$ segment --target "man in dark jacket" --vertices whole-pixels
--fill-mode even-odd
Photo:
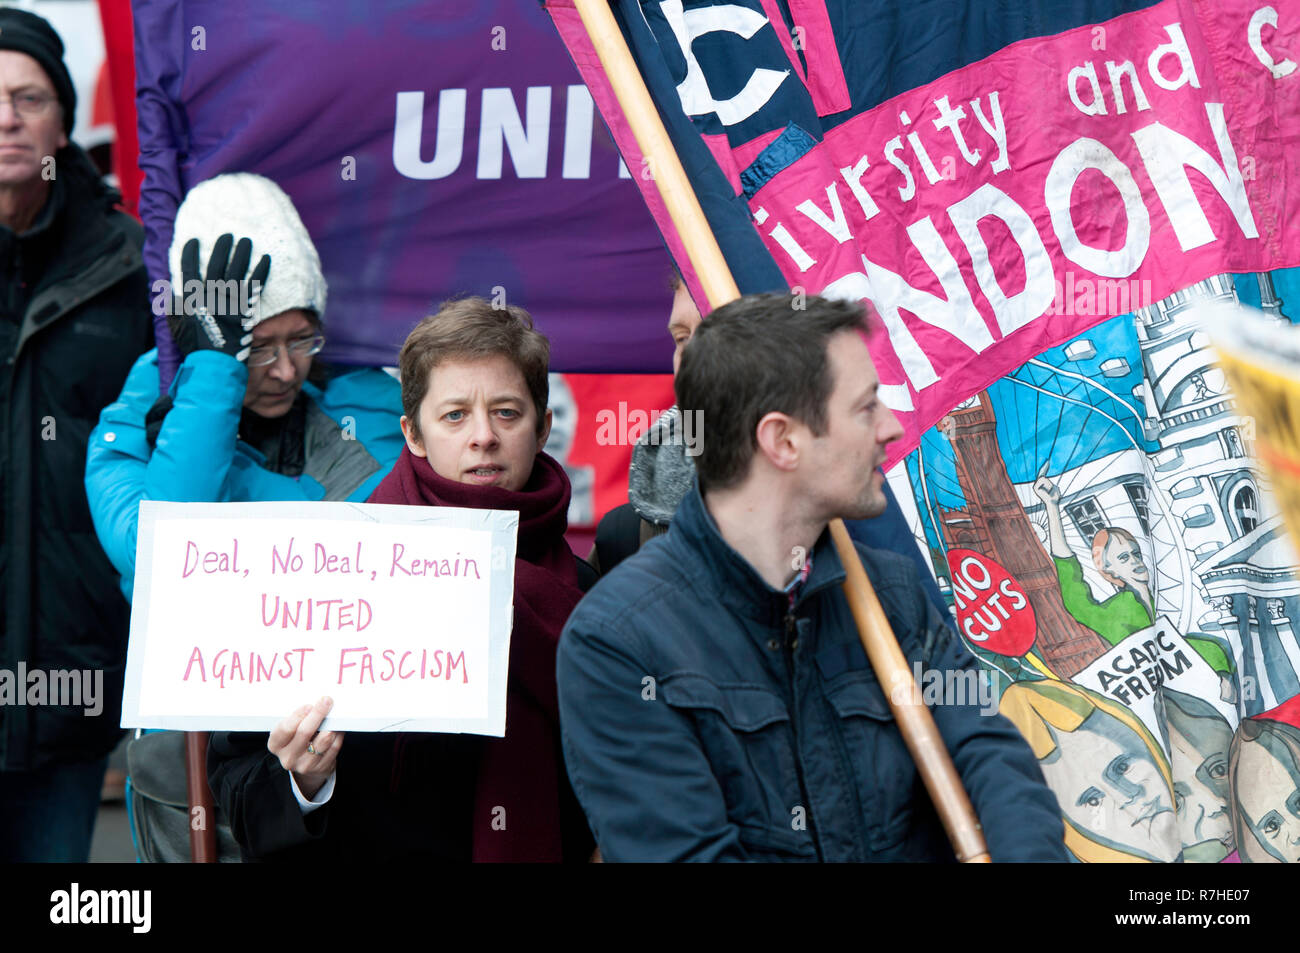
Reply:
[[[952,860],[953,853],[886,702],[901,686],[881,686],[871,670],[841,587],[845,574],[826,530],[831,518],[865,519],[886,507],[879,466],[902,428],[875,393],[879,384],[862,335],[864,318],[857,306],[810,298],[802,311],[789,294],[742,298],[713,312],[684,352],[675,387],[682,413],[703,413],[707,434],[696,462],[697,482],[679,505],[668,532],[619,565],[579,604],[563,632],[556,666],[567,768],[605,860]],[[908,664],[940,675],[947,690],[931,711],[981,822],[993,860],[1065,860],[1062,820],[1031,750],[979,685],[978,665],[922,590],[916,569],[906,557],[857,545]]]
[[[84,152],[69,142],[76,97],[63,60],[63,43],[46,21],[23,10],[0,9],[0,355],[0,631],[0,861],[86,861],[107,757],[117,742],[129,609],[117,586],[117,577],[96,539],[82,485],[87,437],[102,408],[114,399],[135,359],[152,346],[153,336],[139,225],[112,209],[118,196],[103,185]]]

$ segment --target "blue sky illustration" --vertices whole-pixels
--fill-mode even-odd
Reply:
[[[1048,475],[1053,477],[1120,450],[1138,448],[1154,453],[1159,445],[1145,440],[1142,433],[1143,404],[1133,392],[1143,380],[1140,351],[1132,314],[1120,315],[1035,358],[987,389],[997,420],[997,438],[1012,483],[1032,482],[1043,464],[1050,461]],[[932,500],[945,508],[960,508],[967,503],[958,481],[953,448],[939,430],[933,428],[922,435],[920,448],[904,458],[918,504],[924,508],[922,484]],[[1292,323],[1300,323],[1300,268],[1273,272],[1275,291]],[[1254,274],[1233,276],[1240,301],[1258,307],[1261,298]],[[929,518],[921,519],[932,547],[939,545]]]

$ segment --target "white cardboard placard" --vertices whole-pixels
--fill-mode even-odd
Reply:
[[[508,511],[337,502],[181,503],[146,501],[140,504],[135,585],[121,723],[123,727],[267,731],[296,709],[328,694],[335,702],[324,728],[347,731],[438,731],[503,736],[518,514]]]

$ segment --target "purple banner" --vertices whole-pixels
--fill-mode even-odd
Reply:
[[[440,299],[474,293],[526,307],[552,342],[552,371],[664,372],[670,365],[671,342],[665,332],[670,264],[659,234],[547,15],[533,2],[347,4],[293,0],[283,2],[139,0],[133,2],[146,254],[152,278],[164,278],[175,210],[189,186],[224,172],[249,171],[268,176],[290,193],[319,250],[329,284],[327,359],[349,364],[392,364],[407,333]]]

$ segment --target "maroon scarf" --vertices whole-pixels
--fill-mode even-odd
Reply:
[[[549,455],[539,452],[527,484],[519,491],[454,482],[436,474],[425,458],[415,456],[407,448],[369,498],[370,503],[447,506],[518,511],[520,515],[514,593],[514,619],[509,658],[506,737],[484,740],[473,809],[473,861],[558,861],[562,860],[560,798],[562,763],[559,752],[558,707],[555,673],[557,644],[564,624],[581,597],[575,559],[565,540],[571,488],[563,468]],[[505,808],[505,830],[501,830],[500,814],[495,808]]]

